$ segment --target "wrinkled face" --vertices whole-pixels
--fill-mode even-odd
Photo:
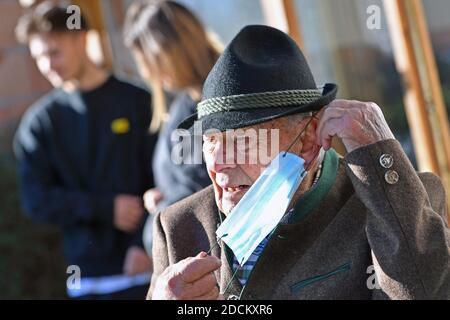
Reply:
[[[60,33],[38,34],[31,36],[29,43],[30,53],[35,60],[38,68],[42,75],[55,87],[60,87],[65,81],[77,79],[82,72],[83,65],[85,61],[85,35],[80,32],[71,34],[65,33]]]
[[[258,125],[225,132],[207,133],[203,136],[203,151],[208,173],[213,183],[217,206],[225,214],[230,213],[251,186],[258,178],[262,172],[280,152],[286,151],[299,134],[304,129],[310,118],[292,116],[277,119]],[[301,138],[291,148],[290,152],[301,156],[307,161],[308,155],[301,154],[305,143],[315,143],[315,131],[309,139]],[[307,126],[314,129],[317,122],[313,121]],[[308,130],[301,135],[311,135],[312,131]]]

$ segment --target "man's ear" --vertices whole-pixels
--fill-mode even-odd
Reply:
[[[316,157],[320,149],[320,145],[317,145],[316,138],[316,131],[318,124],[318,118],[314,116],[311,121],[308,119],[305,121],[310,121],[309,125],[307,127],[301,137],[302,149],[299,155],[309,164]]]

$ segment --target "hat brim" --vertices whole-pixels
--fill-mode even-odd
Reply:
[[[192,134],[203,134],[208,130],[213,130],[223,131],[247,127],[282,117],[294,114],[318,111],[336,98],[338,88],[336,84],[327,83],[322,92],[322,96],[315,101],[308,104],[279,107],[272,107],[253,109],[247,109],[219,112],[208,115],[198,119],[197,112],[182,121],[177,128],[187,130]],[[202,124],[194,127],[196,121]]]

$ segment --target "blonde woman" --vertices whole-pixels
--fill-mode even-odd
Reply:
[[[179,122],[195,112],[195,107],[201,96],[202,85],[208,74],[218,57],[220,49],[216,42],[212,40],[196,16],[185,7],[172,1],[156,2],[138,2],[131,6],[127,13],[124,30],[125,42],[132,52],[142,77],[152,89],[152,98],[153,114],[151,126],[152,131],[161,131],[155,152],[153,163],[156,188],[147,191],[144,197],[145,206],[150,213],[154,213],[202,189],[211,183],[203,164],[187,164],[177,165],[171,159],[171,152],[173,147],[178,141],[171,141],[171,135]],[[165,90],[178,94],[170,107],[166,108]],[[143,237],[150,236],[148,231]]]

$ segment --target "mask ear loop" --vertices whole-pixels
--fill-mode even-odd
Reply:
[[[287,149],[283,155],[283,157],[285,157],[291,148],[296,144],[298,140],[301,136],[306,130],[313,119],[317,119],[316,114],[312,114],[311,117],[311,118],[305,126],[290,145]],[[301,174],[302,176],[306,175],[310,168],[314,162],[320,155],[322,148],[319,148],[319,149],[314,156],[313,159],[303,171]]]
[[[217,237],[216,241],[213,246],[212,245],[206,254],[209,255],[211,254],[213,249],[218,246],[220,245],[220,241],[225,237],[229,235],[227,234],[225,234],[221,237]],[[217,285],[216,285],[219,290],[219,283],[217,278],[214,272],[213,274],[214,276],[216,281]],[[230,281],[231,284],[231,281],[234,279],[234,274]],[[230,284],[228,284],[227,287],[228,289],[228,287]],[[236,270],[235,274],[238,272]]]
[[[211,255],[210,254],[215,247],[219,245],[220,241],[225,237],[229,235],[228,234],[224,234],[222,237],[218,237],[214,245],[208,250],[207,255]]]
[[[305,126],[296,137],[292,143],[289,146],[283,155],[283,157],[286,157],[287,154],[297,142],[298,140],[301,136],[306,130],[313,119],[317,119],[315,115],[316,114],[312,114],[310,119]]]
[[[225,287],[224,291],[220,294],[224,294],[227,292],[233,281],[237,275],[238,271],[242,269],[242,264],[244,260],[243,258],[241,261],[241,262],[234,272],[233,272],[232,276],[229,281]],[[220,241],[227,236],[228,236],[228,234],[224,234],[222,237],[218,237],[217,240],[213,246],[208,250],[207,255],[210,255],[212,251],[215,247],[219,245]],[[217,278],[216,281],[217,283]]]
[[[224,290],[221,294],[223,295],[227,292],[233,281],[237,275],[238,271],[240,271],[242,268],[242,264],[244,260],[243,258],[234,272],[232,276],[229,281]],[[242,292],[241,293],[242,295]]]

